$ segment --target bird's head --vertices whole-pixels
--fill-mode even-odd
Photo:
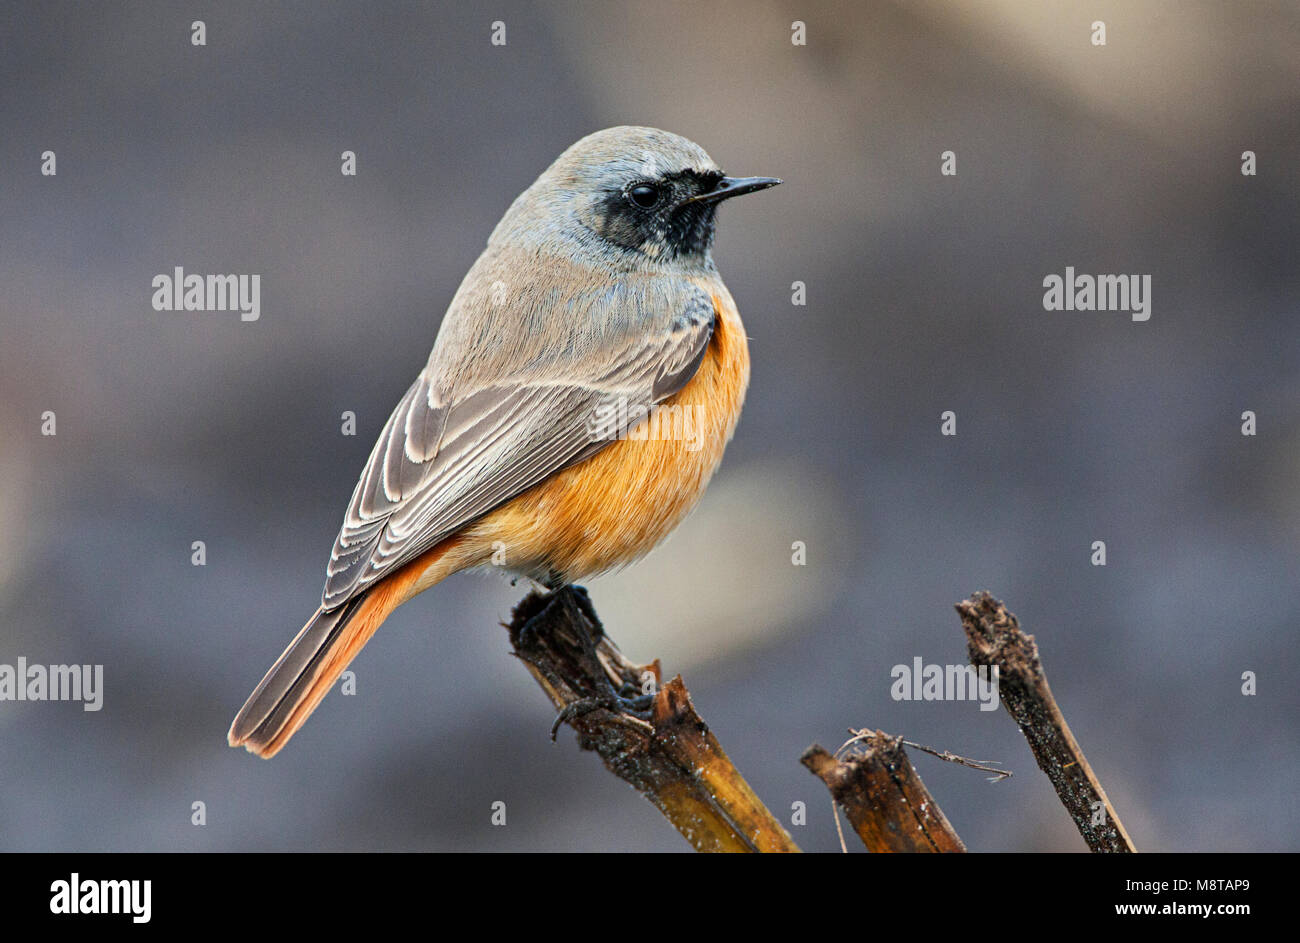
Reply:
[[[675,261],[708,264],[715,231],[717,207],[723,200],[775,186],[782,181],[766,177],[728,177],[699,145],[672,133],[645,127],[616,127],[594,133],[573,144],[516,201],[492,238],[504,235],[544,241],[557,237],[585,242],[639,265]]]

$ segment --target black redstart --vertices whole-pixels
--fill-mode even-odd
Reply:
[[[697,503],[736,426],[750,374],[744,326],[711,257],[717,207],[725,199],[777,185],[773,177],[728,178],[698,145],[671,133],[643,127],[617,127],[591,134],[571,146],[511,205],[450,303],[427,364],[390,416],[361,475],[330,557],[321,605],[249,697],[229,728],[228,741],[267,758],[275,754],[304,722],[350,662],[394,608],[459,570],[494,564],[554,588],[637,559],[658,544]]]

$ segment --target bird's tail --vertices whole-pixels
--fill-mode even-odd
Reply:
[[[263,678],[234,719],[227,736],[230,746],[241,746],[266,759],[276,754],[309,717],[340,675],[392,611],[408,599],[478,559],[473,553],[461,554],[463,539],[454,535],[354,597],[330,610],[318,609]]]
[[[318,609],[267,673],[236,716],[227,735],[230,746],[242,746],[265,759],[273,756],[303,724],[328,692],[338,677],[366,643],[398,602],[383,586],[375,588],[331,610]]]

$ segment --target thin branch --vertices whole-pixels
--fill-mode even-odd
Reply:
[[[1000,701],[1020,727],[1041,769],[1045,772],[1089,847],[1095,852],[1135,852],[1135,847],[1069,728],[1051,692],[1033,638],[1022,631],[1014,615],[988,593],[982,591],[955,605],[967,636],[971,663],[976,666],[997,666]]]
[[[580,747],[598,752],[608,769],[640,791],[698,851],[798,852],[797,846],[740,775],[705,722],[698,716],[680,676],[661,687],[659,662],[644,667],[627,660],[604,632],[584,589],[569,586],[548,595],[532,592],[517,605],[508,626],[512,646],[559,713],[556,723],[566,722],[577,731]],[[654,692],[644,710],[630,703],[650,682]]]
[[[871,852],[965,852],[966,848],[908,760],[901,737],[893,737],[878,731],[858,731],[850,743],[861,742],[864,748],[840,761],[816,744],[812,746],[801,756],[801,762],[827,785],[835,802],[844,809],[857,834]]]
[[[950,751],[943,751],[904,739],[903,744],[931,755],[948,762],[995,774],[987,780],[991,782],[999,782],[1014,775],[1011,771],[990,764],[996,761],[977,761],[955,754]]]

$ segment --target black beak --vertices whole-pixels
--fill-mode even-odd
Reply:
[[[768,177],[745,177],[741,178],[723,177],[711,191],[690,198],[681,202],[679,206],[695,203],[715,203],[723,200],[773,187],[782,183],[781,179]]]

